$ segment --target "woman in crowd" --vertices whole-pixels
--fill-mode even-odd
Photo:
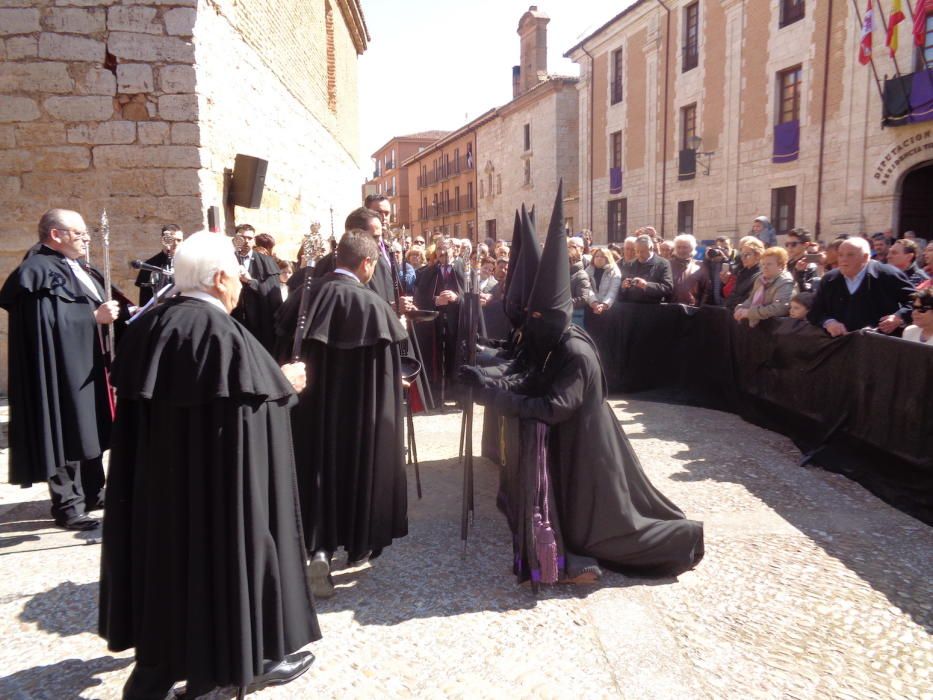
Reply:
[[[905,340],[933,345],[933,287],[927,287],[913,294],[912,313],[913,324],[904,329],[902,337]]]
[[[281,296],[283,302],[288,298],[288,282],[294,272],[294,265],[292,262],[275,257],[274,259],[280,271],[279,276],[279,288]]]
[[[662,257],[670,261],[672,258],[674,251],[675,242],[671,240],[664,240],[660,242],[658,249],[658,254]]]
[[[786,270],[788,255],[784,248],[772,247],[764,250],[760,257],[760,265],[761,273],[755,282],[749,299],[735,308],[734,317],[736,321],[747,320],[750,327],[754,327],[763,319],[789,315],[790,300],[797,289],[792,275]]]
[[[271,234],[265,233],[260,233],[255,236],[254,243],[254,250],[262,254],[273,256],[273,251],[276,243],[274,238]]]
[[[621,273],[612,255],[604,248],[594,248],[591,264],[587,268],[587,273],[590,278],[593,292],[589,302],[590,307],[594,313],[598,315],[610,308],[617,298],[621,282]]]
[[[739,242],[739,254],[740,264],[737,270],[727,272],[723,292],[726,297],[725,307],[733,311],[750,297],[754,284],[760,273],[760,260],[765,248],[761,241],[753,236],[745,236]],[[725,265],[723,272],[726,273]]]

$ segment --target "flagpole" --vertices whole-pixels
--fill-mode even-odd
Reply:
[[[926,56],[922,46],[918,46],[920,57],[924,65],[924,70],[929,71],[930,67],[926,59]],[[911,17],[912,26],[915,20],[915,15],[910,0],[905,0]],[[917,46],[914,37],[913,32],[911,32],[912,42],[911,40],[912,45]],[[925,9],[925,2],[923,5],[919,6],[921,9]],[[930,77],[931,81],[933,81],[933,77]]]
[[[873,55],[869,53],[869,60],[876,85],[882,104],[884,103],[884,97],[877,71],[873,59]],[[860,29],[863,25],[863,20],[857,4],[857,0],[851,0],[858,22]]]
[[[888,47],[890,55],[893,61],[895,68],[897,80],[902,96],[907,104],[908,114],[910,111],[909,96],[901,79],[902,75],[899,66],[895,51],[893,51],[888,43],[888,27],[886,18],[882,8],[883,2],[879,0],[877,8],[881,18],[886,40],[886,46]],[[897,31],[897,26],[895,25],[894,30]],[[887,84],[887,75],[885,81]]]

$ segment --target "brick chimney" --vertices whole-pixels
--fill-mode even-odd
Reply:
[[[520,53],[521,59],[519,80],[520,84],[519,94],[525,92],[547,78],[547,25],[550,19],[546,14],[538,10],[537,5],[532,5],[526,13],[520,19],[517,32],[520,37]]]

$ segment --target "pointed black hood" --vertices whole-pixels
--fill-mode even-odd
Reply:
[[[515,212],[512,237],[509,248],[509,254],[510,262],[507,269],[507,274],[503,284],[503,302],[507,296],[517,265],[517,261],[520,255],[521,245],[521,221],[518,209]]]
[[[550,220],[547,237],[538,267],[534,284],[527,302],[527,317],[524,328],[524,340],[531,343],[532,354],[542,360],[558,342],[570,324],[573,310],[572,306],[567,244],[563,226],[562,180],[559,185]]]
[[[524,323],[527,304],[536,275],[541,255],[534,226],[524,205],[522,205],[520,219],[520,239],[519,249],[510,255],[510,268],[514,265],[514,270],[511,281],[506,293],[505,304],[505,311],[508,318],[516,329]]]

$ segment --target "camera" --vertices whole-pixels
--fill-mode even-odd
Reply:
[[[711,247],[706,250],[705,257],[710,261],[718,261],[726,259],[728,256],[726,252],[720,248],[716,247]]]

